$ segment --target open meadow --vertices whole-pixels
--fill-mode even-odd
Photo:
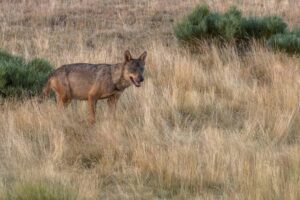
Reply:
[[[117,116],[115,120],[108,118],[106,100],[98,101],[95,126],[82,121],[87,118],[87,102],[74,101],[63,111],[57,109],[54,97],[39,102],[37,98],[21,100],[13,99],[0,101],[0,200],[71,199],[139,199],[199,199],[300,200],[300,57],[274,52],[259,44],[253,43],[250,49],[241,55],[231,46],[221,48],[204,44],[198,46],[202,53],[192,53],[179,44],[173,32],[173,25],[198,4],[205,3],[214,10],[223,11],[234,4],[247,15],[262,15],[275,14],[283,17],[290,27],[300,27],[300,3],[296,0],[229,0],[186,0],[0,0],[0,48],[29,59],[40,57],[48,59],[55,67],[73,62],[107,63],[123,62],[123,51],[130,49],[134,57],[147,50],[145,81],[140,88],[131,87],[124,92],[117,107]]]

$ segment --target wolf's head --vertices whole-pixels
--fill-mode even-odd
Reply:
[[[147,52],[146,51],[139,56],[140,57],[136,59],[132,58],[131,54],[127,49],[124,54],[125,59],[124,68],[124,72],[123,77],[128,81],[132,82],[136,87],[140,87],[142,82],[144,81],[144,75],[143,77],[144,71],[145,61],[147,54]]]

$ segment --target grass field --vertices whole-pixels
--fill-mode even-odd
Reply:
[[[172,30],[173,25],[196,5],[206,3],[216,10],[226,10],[230,5],[235,5],[249,15],[277,14],[283,17],[291,27],[300,26],[299,4],[297,0],[242,1],[238,0],[222,1],[137,0],[0,0],[0,47],[29,59],[40,56],[49,59],[56,67],[71,62],[112,63],[123,61],[123,51],[130,49],[136,57],[144,50],[148,51],[144,86],[126,90],[118,105],[116,122],[108,119],[106,101],[99,102],[95,127],[81,122],[88,116],[85,102],[74,102],[62,112],[56,108],[55,100],[51,98],[41,103],[34,99],[21,101],[11,100],[2,101],[0,107],[0,200],[13,199],[27,200],[32,199],[210,199],[274,199],[300,200],[300,117],[299,108],[300,86],[300,58],[272,52],[255,43],[242,57],[231,47],[219,48],[201,44],[201,54],[193,54],[178,45]]]

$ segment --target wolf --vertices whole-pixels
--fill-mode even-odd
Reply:
[[[89,117],[88,119],[91,124],[95,124],[95,115],[97,100],[103,99],[107,99],[108,107],[113,116],[115,116],[117,102],[125,89],[132,85],[139,87],[144,80],[144,71],[147,52],[143,52],[138,58],[133,58],[129,50],[126,50],[124,54],[124,61],[116,64],[102,64],[78,63],[63,65],[52,72],[49,76],[43,89],[44,98],[48,96],[51,90],[55,92],[57,105],[60,108],[67,106],[71,101],[72,99],[85,100],[88,102]]]

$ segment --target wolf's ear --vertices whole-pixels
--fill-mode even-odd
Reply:
[[[127,62],[131,60],[132,60],[132,58],[131,54],[129,50],[126,50],[124,54],[125,60]]]
[[[147,51],[143,52],[140,56],[139,59],[143,60],[145,63],[145,60],[147,56]]]

